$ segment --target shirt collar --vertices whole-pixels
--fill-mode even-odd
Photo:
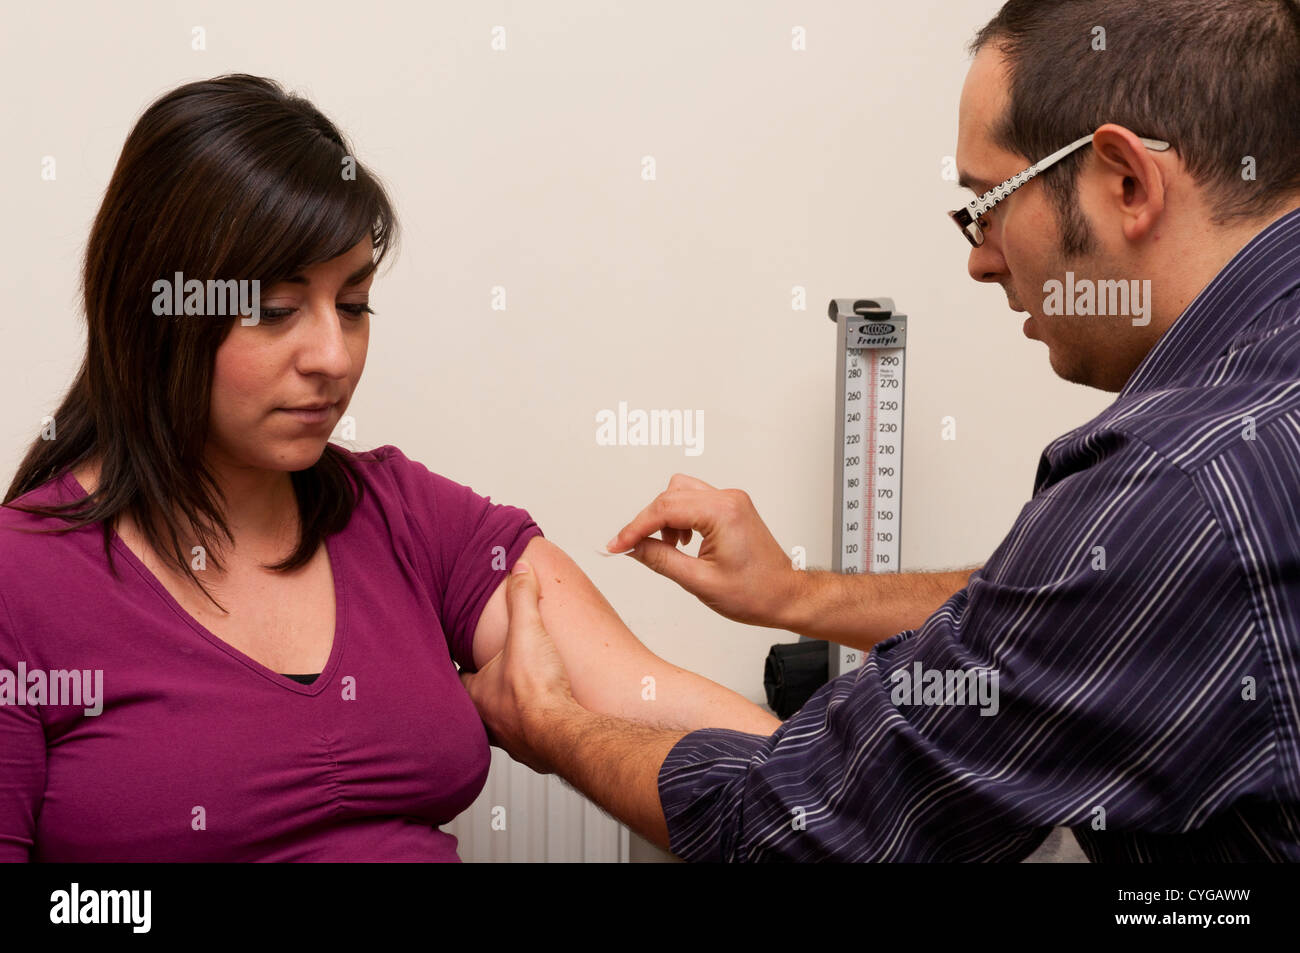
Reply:
[[[1116,399],[1163,387],[1196,367],[1204,366],[1223,353],[1262,311],[1300,284],[1300,209],[1296,209],[1269,224],[1244,246],[1202,290],[1141,361]]]

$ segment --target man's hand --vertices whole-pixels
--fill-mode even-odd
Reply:
[[[631,555],[641,563],[679,584],[721,615],[740,623],[786,628],[790,607],[799,599],[803,578],[761,519],[746,492],[736,489],[718,489],[694,477],[678,474],[669,481],[668,489],[657,497],[607,544],[607,549],[616,553],[633,547]],[[698,558],[677,551],[677,543],[690,544],[693,530],[702,534]],[[661,530],[662,540],[648,537]]]
[[[543,774],[551,773],[556,769],[533,743],[538,727],[557,714],[578,707],[573,697],[567,673],[560,655],[542,623],[538,603],[540,596],[538,579],[526,562],[515,562],[507,583],[508,628],[504,648],[474,674],[462,672],[460,677],[487,729],[490,743],[505,750],[516,760]]]

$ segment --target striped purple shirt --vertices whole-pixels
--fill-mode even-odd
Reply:
[[[826,684],[769,738],[723,729],[695,730],[676,743],[659,770],[658,785],[673,852],[688,860],[1011,861],[1026,858],[1056,826],[1069,826],[1092,861],[1300,861],[1300,213],[1297,209],[1264,229],[1209,283],[1142,361],[1108,410],[1049,445],[1041,456],[1032,497],[984,567],[920,626],[878,643],[861,667]]]

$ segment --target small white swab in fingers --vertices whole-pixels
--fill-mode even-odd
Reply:
[[[629,554],[635,550],[631,549],[620,552],[611,552],[602,547],[597,547],[596,550],[601,556],[617,556]]]

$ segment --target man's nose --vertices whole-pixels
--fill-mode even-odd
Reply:
[[[1004,280],[1007,274],[1006,264],[997,245],[987,239],[981,246],[972,248],[968,261],[968,272],[974,280],[987,283],[999,283]]]

